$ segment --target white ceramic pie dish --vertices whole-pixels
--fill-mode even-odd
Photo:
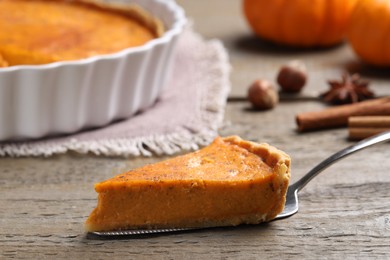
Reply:
[[[137,0],[117,1],[113,0],[105,2],[136,3],[161,20],[165,27],[165,33],[160,37],[150,41],[142,46],[129,48],[113,54],[97,56],[81,60],[74,61],[58,62],[42,65],[32,65],[14,66],[0,69],[0,141],[33,139],[53,135],[74,133],[83,129],[103,126],[115,120],[127,118],[153,105],[157,99],[169,74],[176,42],[183,29],[186,21],[184,11],[173,0]]]

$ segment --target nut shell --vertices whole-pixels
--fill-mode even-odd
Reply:
[[[275,107],[279,100],[279,96],[278,93],[272,83],[266,80],[257,80],[249,87],[248,92],[248,99],[251,103],[254,109],[263,110],[265,110],[270,109]]]
[[[307,80],[307,71],[306,66],[302,61],[296,60],[292,61],[285,65],[281,67],[277,77],[277,81],[283,92],[296,93],[300,92],[305,85]]]

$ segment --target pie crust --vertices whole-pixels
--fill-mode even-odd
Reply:
[[[244,140],[237,136],[224,137],[218,137],[208,146],[198,151],[153,164],[147,165],[116,176],[108,180],[95,184],[95,189],[99,194],[97,206],[90,215],[86,222],[86,230],[90,232],[146,228],[172,228],[195,227],[233,226],[241,224],[255,224],[271,220],[284,209],[285,198],[290,177],[290,157],[285,153],[267,144],[260,144]]]
[[[45,64],[58,61],[77,60],[99,55],[114,53],[132,47],[141,46],[153,39],[160,37],[164,31],[162,22],[137,5],[128,5],[110,4],[97,1],[85,0],[1,0],[0,5],[0,50],[0,67],[19,65],[28,65]]]

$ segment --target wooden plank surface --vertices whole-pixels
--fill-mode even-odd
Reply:
[[[105,259],[109,258],[166,259],[230,259],[291,258],[362,258],[375,257],[383,259],[389,256],[390,220],[390,143],[371,148],[341,161],[318,176],[300,193],[300,212],[292,217],[267,224],[214,229],[169,235],[107,240],[88,237],[83,230],[83,223],[96,204],[96,194],[93,189],[93,183],[106,179],[121,171],[164,159],[160,157],[128,159],[118,158],[108,158],[70,154],[46,158],[0,158],[0,259],[22,258],[35,259]],[[312,65],[314,77],[305,92],[310,96],[314,96],[326,85],[315,84],[340,71],[340,60],[356,59],[346,44],[332,49],[310,52],[290,52],[266,45],[263,49],[263,43],[250,36],[240,11],[240,1],[225,0],[203,1],[180,0],[189,16],[193,17],[195,28],[207,38],[217,37],[223,40],[229,51],[233,68],[231,77],[233,88],[230,101],[227,106],[224,126],[220,130],[221,135],[237,134],[250,140],[267,142],[289,153],[292,158],[292,180],[296,180],[327,156],[348,145],[346,129],[340,129],[299,134],[295,130],[294,116],[299,112],[320,109],[325,106],[319,102],[311,99],[284,100],[273,111],[261,112],[251,111],[245,99],[247,85],[257,77],[274,77],[275,69],[283,62],[291,58],[302,58]],[[385,71],[376,71],[360,66],[356,66],[374,81],[374,89],[382,95],[390,93],[389,76]],[[340,59],[334,61],[330,56]]]

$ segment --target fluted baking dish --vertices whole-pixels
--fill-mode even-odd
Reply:
[[[152,40],[141,46],[129,48],[113,54],[96,56],[82,60],[58,62],[42,65],[25,65],[0,68],[0,141],[32,139],[53,135],[73,133],[86,128],[101,127],[115,120],[128,118],[154,104],[160,93],[169,74],[176,42],[183,29],[185,22],[184,11],[173,0],[130,0],[126,1],[107,1],[105,2],[136,3],[161,20],[164,24],[166,30],[162,36]]]

